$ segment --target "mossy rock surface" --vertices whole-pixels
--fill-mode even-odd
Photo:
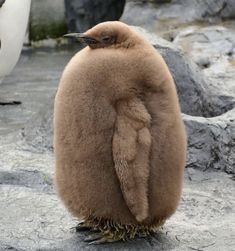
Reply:
[[[30,38],[31,41],[36,41],[44,39],[52,38],[56,38],[60,37],[67,32],[67,26],[65,21],[64,8],[64,1],[62,0],[56,0],[52,1],[48,0],[32,0],[29,30]]]
[[[67,32],[67,26],[65,22],[52,22],[48,24],[42,22],[38,22],[38,23],[30,25],[30,40],[32,41],[36,41],[49,38],[56,38],[60,37]]]

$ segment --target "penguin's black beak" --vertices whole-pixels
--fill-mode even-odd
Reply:
[[[75,38],[87,44],[87,45],[91,45],[99,43],[99,41],[92,37],[90,37],[86,35],[83,33],[71,33],[64,35],[64,37],[69,38]]]

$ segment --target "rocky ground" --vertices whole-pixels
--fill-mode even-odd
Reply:
[[[189,136],[188,158],[183,195],[178,211],[155,236],[144,239],[139,239],[125,243],[120,243],[98,246],[90,246],[82,241],[86,234],[76,234],[73,228],[77,222],[66,211],[53,190],[53,183],[54,161],[52,147],[52,123],[53,100],[61,73],[66,63],[77,49],[28,49],[24,51],[19,63],[11,75],[6,78],[1,86],[1,98],[19,100],[23,102],[21,106],[0,106],[0,250],[49,250],[73,251],[78,250],[150,250],[161,251],[165,250],[180,251],[188,250],[207,251],[235,251],[235,188],[234,184],[235,162],[235,56],[235,32],[232,21],[225,24],[214,23],[210,25],[203,20],[203,25],[195,24],[196,16],[191,20],[187,20],[188,24],[179,24],[186,20],[182,13],[182,20],[169,19],[169,13],[173,13],[171,8],[177,8],[178,0],[173,6],[167,5],[154,11],[146,4],[144,10],[150,18],[145,22],[146,15],[142,15],[142,22],[138,15],[132,15],[132,24],[137,24],[143,27],[147,26],[167,40],[162,39],[140,28],[135,28],[140,32],[158,49],[165,59],[175,79],[180,99],[184,119]],[[130,0],[127,4],[123,19],[128,21],[130,10],[138,12],[140,4]],[[156,20],[156,14],[166,17],[164,29],[160,25],[151,27],[151,20]],[[209,16],[223,1],[219,1],[210,8]],[[220,11],[221,15],[229,15],[226,6]],[[202,16],[202,12],[198,11],[197,14]]]

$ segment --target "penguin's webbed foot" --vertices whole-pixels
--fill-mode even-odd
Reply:
[[[87,231],[88,231],[92,230],[92,226],[93,227],[90,222],[85,220],[86,221],[83,221],[79,223],[78,224],[75,228],[76,232]]]
[[[127,225],[118,223],[108,219],[91,217],[86,219],[82,222],[77,225],[77,231],[88,231],[90,232],[84,240],[90,244],[98,244],[111,243],[119,241],[125,241],[133,239],[136,237],[139,238],[146,237],[154,233],[164,224],[165,220],[161,220],[153,225],[130,225],[132,224]]]
[[[122,240],[122,238],[117,236],[113,235],[110,233],[103,234],[102,232],[97,232],[99,233],[96,233],[88,235],[88,237],[84,239],[85,242],[89,242],[89,245],[95,245],[109,243],[116,242]]]

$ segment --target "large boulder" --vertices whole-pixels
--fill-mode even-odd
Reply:
[[[235,70],[234,66],[235,58],[235,31],[222,26],[216,25],[207,27],[191,26],[181,30],[174,39],[173,43],[181,47],[186,54],[200,67],[207,78],[211,80],[211,85],[215,92],[229,96],[235,96],[235,84],[234,86]]]
[[[235,110],[232,108],[235,107],[235,84],[234,86],[235,72],[234,64],[235,58],[235,32],[224,27],[220,26],[214,26],[204,27],[192,26],[181,30],[174,40],[174,44],[181,47],[185,52],[201,69],[201,71],[205,76],[209,84],[209,88],[213,94],[217,96],[217,101],[215,105],[222,111],[231,110],[225,113],[220,116],[208,119],[189,116],[184,117],[188,131],[190,145],[189,150],[188,165],[204,169],[212,167],[224,170],[229,173],[235,171],[234,157],[235,131],[234,121],[235,115]]]
[[[140,1],[130,1],[127,3],[127,7],[126,11],[123,15],[129,18],[134,20],[139,18],[138,13],[140,11],[139,6],[143,7],[145,9],[152,9],[152,13],[155,13],[155,19],[178,19],[182,21],[188,21],[210,20],[220,18],[231,18],[231,19],[235,17],[235,2],[232,0],[189,0],[191,1],[185,0],[176,0],[168,1],[148,0],[143,2],[159,3],[161,4],[156,6],[154,9],[152,5],[147,5],[143,6],[142,3],[143,1],[139,0]],[[137,11],[136,15],[133,15],[135,10]],[[144,19],[147,17],[143,17]]]
[[[223,27],[216,26],[202,28],[198,27],[191,27],[181,31],[175,39],[173,44],[154,36],[142,29],[138,28],[144,35],[159,51],[166,61],[175,80],[181,105],[182,112],[185,113],[184,119],[188,133],[188,150],[187,167],[192,167],[204,170],[212,168],[219,169],[229,173],[235,173],[235,153],[234,149],[235,141],[235,87],[234,83],[235,75],[235,71],[233,63],[234,59],[235,33]],[[179,45],[183,49],[184,53],[179,49]]]
[[[224,171],[228,173],[235,173],[235,108],[230,111],[220,116],[212,118],[197,117],[188,115],[183,116],[185,124],[187,129],[188,135],[188,150],[187,167],[191,167],[199,169],[204,171],[208,169],[215,169]]]
[[[199,20],[208,20],[208,19],[221,17],[222,18],[234,18],[235,16],[235,4],[233,0],[215,0],[217,1],[211,0],[190,0],[192,1],[184,0],[174,0],[173,2],[172,0],[172,5],[166,6],[162,11],[162,15],[166,17],[179,17],[183,19],[188,21]]]
[[[228,110],[231,109],[235,101],[232,97],[224,98],[224,95],[214,91],[210,83],[205,77],[203,73],[197,65],[188,57],[185,54],[180,48],[171,43],[152,34],[143,29],[136,26],[136,30],[146,37],[162,55],[166,62],[174,78],[176,84],[181,106],[182,112],[190,115],[197,116],[211,117],[216,116],[222,114]],[[223,102],[220,102],[222,98]]]
[[[169,3],[153,4],[151,3],[156,1],[129,0],[126,4],[124,12],[121,19],[123,21],[130,25],[134,25],[142,27],[161,36],[170,41],[175,37],[180,30],[188,26],[189,23],[204,26],[209,24],[207,23],[222,23],[225,25],[233,27],[233,19],[235,16],[235,1],[233,0],[190,0],[173,0]]]
[[[67,19],[68,28],[70,32],[83,32],[95,25],[101,22],[108,21],[119,20],[122,14],[125,4],[125,0],[98,0],[94,1],[90,0],[65,0],[66,19]]]

